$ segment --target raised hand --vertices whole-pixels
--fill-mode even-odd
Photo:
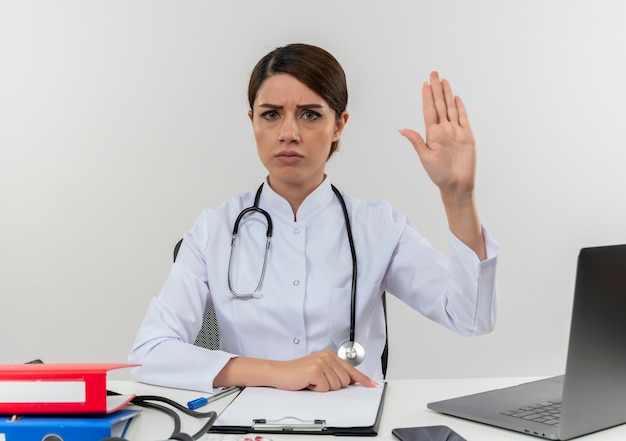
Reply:
[[[429,83],[424,83],[422,90],[423,109],[426,135],[425,142],[420,134],[410,129],[403,129],[399,132],[410,141],[418,154],[424,168],[432,181],[439,187],[449,226],[451,232],[475,252],[480,260],[486,259],[485,243],[474,197],[476,154],[474,135],[471,130],[466,109],[461,99],[454,96],[448,80],[440,80],[438,72],[431,72]]]
[[[424,83],[422,90],[423,109],[426,134],[426,140],[418,133],[410,129],[399,130],[413,145],[420,158],[422,165],[433,182],[444,192],[464,193],[473,191],[475,179],[475,141],[470,126],[467,112],[461,99],[453,95],[449,82],[444,79],[440,81],[438,72],[431,72],[430,77],[430,83]]]

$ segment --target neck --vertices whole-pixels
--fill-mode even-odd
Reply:
[[[324,178],[318,183],[314,185],[299,185],[276,183],[269,178],[268,182],[272,189],[286,200],[289,204],[292,210],[294,217],[294,221],[297,220],[297,212],[300,206],[305,199],[310,194],[323,182]]]

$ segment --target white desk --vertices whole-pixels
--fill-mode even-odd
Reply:
[[[531,436],[492,427],[437,413],[426,408],[428,402],[487,390],[498,387],[506,387],[537,378],[492,378],[488,379],[397,380],[389,380],[378,437],[372,438],[378,441],[397,441],[391,434],[391,430],[396,427],[447,425],[469,441],[536,440],[540,439]],[[141,416],[137,418],[126,437],[129,441],[148,441],[163,440],[171,433],[172,427],[171,419],[163,414],[144,408]],[[108,388],[121,393],[150,394],[164,396],[183,404],[204,394],[198,392],[163,388],[126,381],[109,381]],[[587,441],[626,441],[626,424],[618,427],[588,435],[579,439]],[[364,439],[353,437],[323,437],[308,435],[264,435],[276,441],[298,441],[347,440]],[[195,433],[202,425],[202,421],[182,415],[182,430],[190,434]],[[241,435],[231,435],[211,434],[201,438],[201,441],[239,441],[245,437]],[[199,409],[203,411],[214,410],[220,413],[232,399],[228,397]]]

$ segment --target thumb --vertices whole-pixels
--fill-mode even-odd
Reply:
[[[419,155],[427,149],[426,143],[421,135],[415,131],[410,129],[399,129],[399,133],[411,142],[411,143],[418,154]]]

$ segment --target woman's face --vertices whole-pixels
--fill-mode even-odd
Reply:
[[[332,142],[339,139],[349,115],[345,111],[337,121],[335,112],[325,100],[294,77],[287,74],[277,74],[267,78],[260,87],[255,100],[253,108],[248,114],[252,122],[259,157],[269,173],[270,186],[281,195],[281,190],[289,191],[298,190],[310,192],[322,182],[326,163]]]

